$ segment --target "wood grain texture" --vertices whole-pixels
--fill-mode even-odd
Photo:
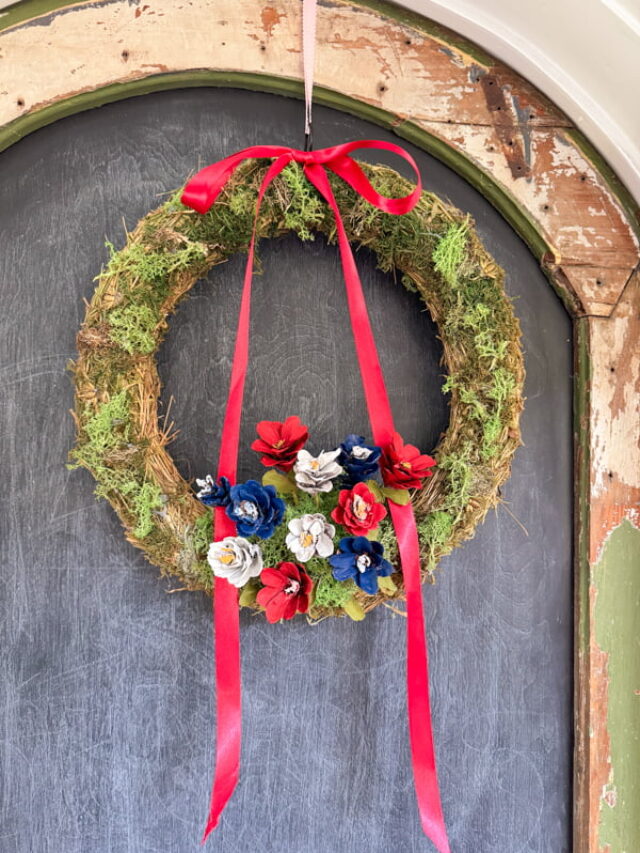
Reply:
[[[590,376],[588,401],[584,416],[588,425],[589,478],[582,499],[588,502],[586,530],[582,533],[585,555],[576,618],[585,627],[578,631],[577,656],[578,681],[582,688],[577,697],[576,805],[578,813],[583,816],[581,851],[611,853],[634,848],[637,830],[625,815],[627,805],[622,794],[618,803],[615,793],[620,779],[637,778],[637,755],[633,737],[628,738],[626,748],[612,753],[611,740],[633,729],[638,709],[630,697],[620,702],[623,674],[629,671],[627,656],[637,645],[639,602],[632,604],[626,619],[622,599],[630,594],[621,579],[616,587],[616,575],[603,576],[600,563],[609,542],[624,540],[627,522],[637,529],[640,523],[640,277],[636,273],[628,283],[610,318],[588,318]],[[621,596],[620,606],[598,614],[597,607],[606,590],[610,597],[612,587]],[[603,823],[614,826],[619,817],[620,826],[616,843],[611,846],[601,841]],[[600,638],[604,635],[613,638],[605,649]],[[612,697],[618,697],[618,707],[612,707]],[[638,566],[636,549],[634,565]]]
[[[577,313],[608,316],[638,261],[637,208],[622,202],[597,155],[580,140],[567,118],[530,84],[468,42],[416,15],[396,14],[384,3],[325,0],[319,4],[317,70],[318,97],[348,99],[376,110],[379,119],[405,137],[420,132],[464,159],[477,178],[512,202],[524,231],[546,242],[550,273]],[[300,3],[292,0],[192,0],[187,4],[166,0],[151,3],[93,0],[67,6],[18,23],[0,33],[0,129],[6,144],[19,135],[32,117],[63,109],[65,102],[107,87],[126,86],[156,76],[158,89],[173,73],[207,70],[229,74],[262,75],[267,85],[301,80]],[[603,299],[602,279],[609,295]]]
[[[179,853],[196,850],[208,799],[213,730],[210,602],[198,594],[174,593],[127,543],[109,506],[94,502],[90,475],[64,469],[66,454],[73,442],[71,381],[65,370],[94,276],[105,259],[104,236],[121,243],[122,221],[131,226],[197,166],[266,138],[296,145],[300,136],[302,105],[287,99],[222,90],[192,90],[134,99],[68,119],[35,134],[2,154],[0,374],[3,401],[0,455],[3,470],[0,609],[0,715],[0,833],[6,853]],[[444,561],[436,586],[425,590],[432,672],[434,718],[444,805],[454,851],[480,853],[562,853],[570,849],[572,705],[571,502],[571,330],[568,318],[523,243],[481,197],[442,165],[412,147],[428,187],[471,213],[488,248],[505,270],[523,329],[528,373],[523,438],[504,496],[528,536],[505,508],[490,516],[473,541]],[[245,735],[241,783],[213,843],[218,851],[414,853],[431,849],[419,828],[411,777],[404,700],[404,620],[381,608],[363,623],[332,619],[312,629],[303,622],[272,627],[248,615],[242,621]],[[257,281],[253,359],[244,436],[256,418],[299,410],[312,424],[319,443],[331,443],[354,426],[366,429],[335,248],[286,240],[260,247],[265,272]],[[242,258],[212,272],[174,316],[160,365],[180,435],[173,452],[185,474],[201,472],[214,456],[239,290]],[[427,317],[416,313],[417,302],[358,254],[400,426],[408,438],[429,446],[447,414],[436,392],[438,348]],[[346,138],[390,135],[337,112],[317,110],[317,145],[330,145]],[[254,470],[247,454],[243,473]]]

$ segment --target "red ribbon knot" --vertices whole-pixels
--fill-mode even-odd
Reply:
[[[348,301],[349,313],[374,441],[379,447],[389,444],[396,430],[358,273],[339,209],[326,170],[338,175],[366,200],[388,214],[407,214],[418,203],[422,188],[417,165],[409,153],[393,143],[373,140],[361,140],[307,152],[283,146],[251,146],[203,169],[187,183],[181,201],[204,215],[210,208],[237,167],[247,159],[269,158],[273,160],[262,180],[258,194],[253,232],[249,247],[228,397],[223,424],[217,477],[225,476],[235,484],[243,396],[249,350],[250,302],[258,211],[270,182],[292,161],[300,163],[309,181],[314,185],[334,213]],[[423,829],[440,853],[450,853],[437,780],[429,698],[428,665],[421,586],[419,541],[412,506],[390,503],[390,513],[396,533],[407,602],[407,697],[411,751],[416,794]],[[241,733],[241,695],[238,591],[224,579],[215,577],[214,629],[216,646],[216,688],[217,722],[216,767],[209,814],[203,842],[214,827],[238,782]],[[356,149],[386,150],[398,155],[411,165],[417,177],[414,191],[401,198],[389,198],[378,193],[359,164],[349,154]],[[214,541],[236,534],[236,528],[222,508],[214,509]]]

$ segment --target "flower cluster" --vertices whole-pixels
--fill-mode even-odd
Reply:
[[[292,618],[298,613],[306,613],[312,605],[315,585],[329,577],[336,584],[354,584],[368,596],[379,592],[379,579],[390,576],[395,569],[384,556],[384,548],[378,537],[389,513],[385,501],[401,504],[410,501],[410,489],[420,488],[424,479],[431,475],[436,460],[403,441],[396,432],[383,446],[368,444],[364,436],[350,433],[337,448],[313,455],[306,447],[310,432],[296,415],[282,422],[262,421],[257,424],[258,437],[252,444],[266,470],[261,483],[254,479],[234,485],[223,475],[216,481],[210,475],[196,481],[200,502],[223,511],[235,525],[237,534],[211,543],[207,559],[215,576],[249,592],[271,622]],[[265,565],[263,541],[272,539],[270,564]]]

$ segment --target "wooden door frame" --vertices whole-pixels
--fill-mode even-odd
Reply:
[[[373,121],[441,159],[486,196],[527,243],[574,321],[575,573],[575,682],[574,853],[613,853],[640,848],[640,832],[634,819],[634,779],[640,778],[640,756],[629,743],[638,738],[638,673],[633,664],[634,626],[640,573],[632,567],[640,536],[640,454],[637,410],[640,370],[640,288],[637,205],[609,167],[567,117],[526,80],[470,42],[424,18],[376,0],[320,0],[316,101]],[[298,0],[217,0],[194,0],[181,10],[173,0],[150,0],[149,4],[112,0],[67,4],[54,0],[25,0],[0,13],[0,61],[4,77],[0,94],[0,150],[56,119],[139,93],[195,86],[228,86],[302,96]]]

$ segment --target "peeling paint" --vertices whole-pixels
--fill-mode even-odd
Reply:
[[[273,6],[267,5],[262,9],[261,16],[262,25],[267,36],[271,38],[275,26],[279,24],[281,19],[284,17],[284,13],[279,11]]]
[[[610,853],[635,853],[640,850],[640,824],[638,806],[640,799],[640,699],[638,692],[640,685],[640,531],[625,519],[610,535],[600,560],[593,569],[593,583],[596,591],[594,612],[595,640],[607,658],[608,694],[606,725],[610,747],[610,773],[602,792],[598,821],[598,850]]]

